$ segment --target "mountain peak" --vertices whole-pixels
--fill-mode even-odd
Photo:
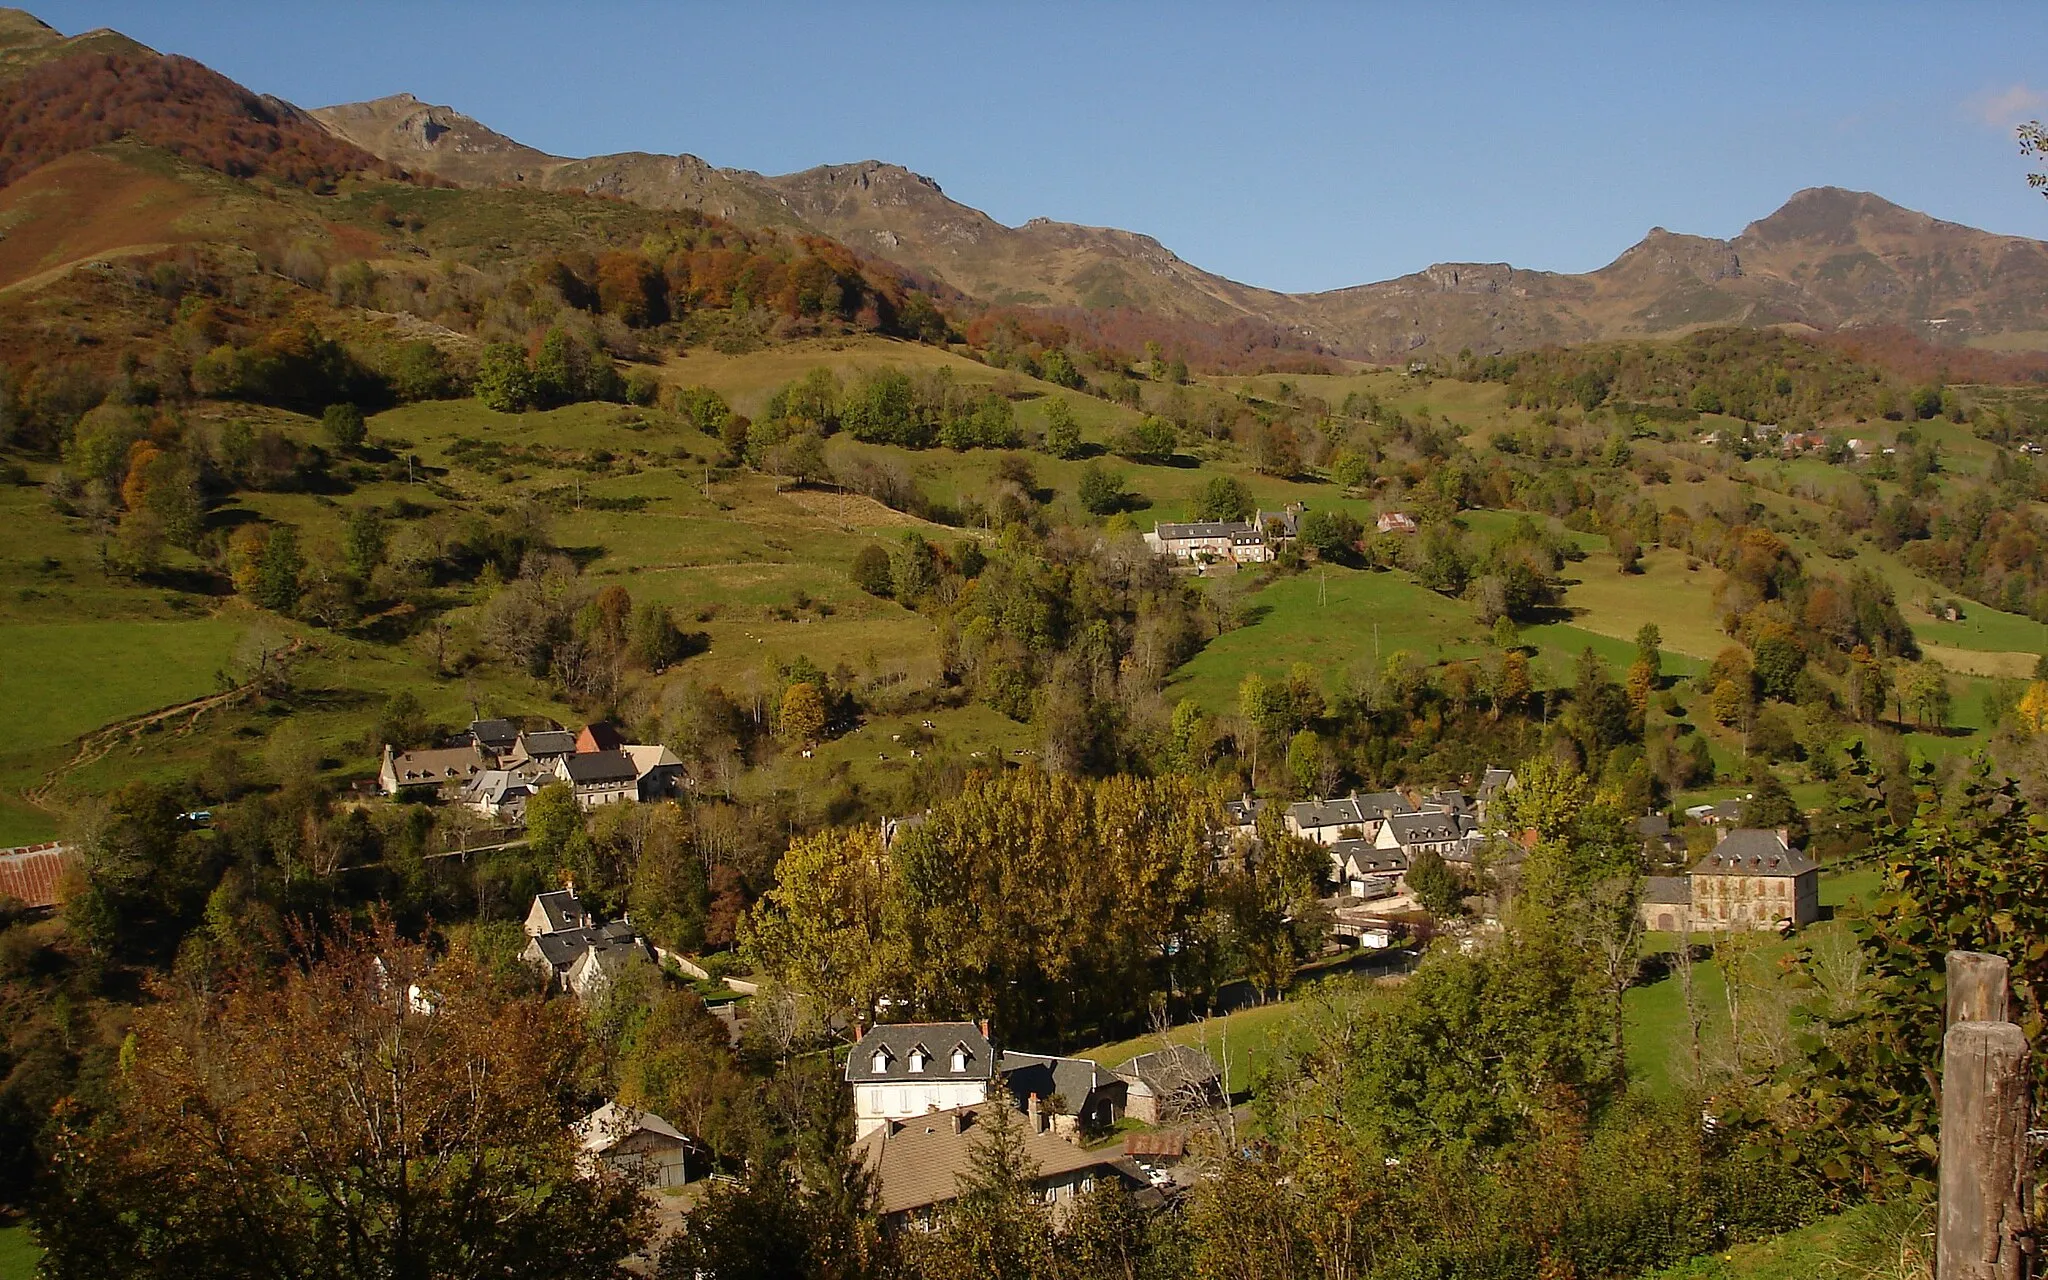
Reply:
[[[1935,220],[1870,193],[1830,186],[1807,188],[1795,193],[1776,211],[1746,228],[1741,238],[1769,243],[1803,242],[1821,244],[1846,244],[1856,240],[1858,227],[1875,224],[1926,226]]]

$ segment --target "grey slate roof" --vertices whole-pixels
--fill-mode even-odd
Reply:
[[[541,907],[550,933],[583,927],[590,918],[573,889],[564,888],[535,895],[535,904]]]
[[[1233,826],[1253,826],[1264,806],[1264,801],[1258,798],[1249,796],[1238,799],[1225,801],[1226,814]]]
[[[1403,846],[1420,843],[1441,843],[1459,839],[1466,829],[1456,814],[1446,813],[1389,814],[1386,822],[1395,839]]]
[[[844,1078],[853,1083],[881,1083],[941,1080],[990,1080],[997,1074],[994,1049],[976,1024],[967,1021],[879,1025],[865,1033],[849,1055]],[[962,1045],[969,1051],[965,1072],[952,1072],[952,1050]],[[930,1059],[921,1073],[910,1071],[911,1052],[921,1047]],[[887,1054],[885,1071],[873,1071],[873,1057],[879,1051]]]
[[[1338,840],[1328,846],[1333,862],[1339,865],[1354,862],[1364,874],[1401,874],[1408,868],[1408,857],[1399,849],[1379,850],[1372,841],[1361,839]]]
[[[1653,813],[1645,816],[1637,820],[1636,827],[1639,834],[1643,839],[1662,839],[1670,834],[1670,824],[1668,819],[1663,813]]]
[[[615,921],[603,925],[565,930],[538,935],[532,941],[550,965],[559,970],[565,970],[588,949],[601,952],[620,951],[641,951],[642,943],[630,924],[622,921]]]
[[[475,744],[489,751],[497,752],[511,747],[519,737],[519,731],[511,721],[503,719],[474,720],[469,728],[469,733]]]
[[[1789,848],[1774,831],[1758,829],[1737,829],[1731,831],[1692,868],[1691,875],[1794,876],[1817,870],[1819,865],[1803,851]]]
[[[608,750],[568,756],[563,763],[570,782],[580,785],[636,781],[638,774],[634,763],[624,751]]]
[[[521,734],[519,740],[520,747],[529,758],[567,756],[575,754],[577,735],[564,730],[547,730]]]
[[[1689,905],[1691,901],[1690,878],[1681,876],[1659,876],[1646,878],[1643,902],[1653,905]]]
[[[1349,797],[1339,799],[1302,801],[1288,805],[1287,814],[1299,827],[1312,829],[1330,827],[1362,826],[1365,819],[1357,802]]]
[[[1258,535],[1259,530],[1247,521],[1207,521],[1206,522],[1162,523],[1155,525],[1155,535],[1160,541],[1218,538],[1231,538],[1245,534]]]
[[[1362,818],[1369,819],[1383,818],[1390,815],[1413,812],[1415,808],[1398,791],[1354,795],[1351,799],[1356,805]]]
[[[1033,1093],[1043,1101],[1058,1093],[1071,1113],[1077,1113],[1088,1104],[1089,1097],[1104,1083],[1117,1079],[1092,1060],[1004,1051],[1000,1056],[1000,1072],[1021,1109]]]
[[[1219,1079],[1220,1075],[1212,1059],[1198,1047],[1181,1045],[1169,1045],[1163,1049],[1139,1055],[1112,1068],[1117,1076],[1140,1083],[1157,1095],[1168,1093],[1192,1084],[1205,1086]]]

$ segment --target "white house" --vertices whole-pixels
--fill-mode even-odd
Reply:
[[[998,1060],[987,1034],[986,1023],[942,1022],[875,1026],[855,1044],[846,1064],[846,1080],[853,1086],[858,1137],[864,1137],[892,1121],[976,1105],[987,1100],[998,1073]]]
[[[632,758],[624,750],[602,750],[591,752],[582,752],[558,759],[554,767],[554,776],[572,787],[577,804],[586,810],[637,799],[640,774]]]

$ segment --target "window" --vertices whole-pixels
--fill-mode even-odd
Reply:
[[[908,1064],[908,1070],[913,1073],[924,1073],[930,1057],[928,1053],[921,1045],[914,1048],[909,1055]]]
[[[872,1058],[872,1072],[878,1074],[886,1073],[888,1066],[888,1054],[885,1049],[876,1051]]]
[[[964,1046],[956,1046],[951,1055],[951,1070],[955,1073],[964,1073],[968,1067],[969,1054]]]

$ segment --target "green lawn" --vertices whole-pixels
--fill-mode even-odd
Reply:
[[[1217,1017],[1176,1027],[1165,1033],[1165,1040],[1175,1044],[1203,1045],[1225,1071],[1229,1088],[1236,1093],[1248,1088],[1271,1059],[1276,1045],[1300,1011],[1298,1001],[1291,999],[1245,1008]],[[1137,1055],[1161,1048],[1161,1036],[1147,1035],[1079,1051],[1074,1056],[1089,1058],[1109,1069]]]
[[[1274,678],[1284,676],[1292,662],[1306,661],[1324,673],[1326,686],[1333,693],[1350,670],[1404,649],[1426,663],[1478,654],[1479,630],[1468,605],[1417,586],[1405,573],[1316,568],[1277,579],[1251,598],[1258,620],[1219,637],[1176,673],[1168,689],[1169,699],[1191,697],[1212,713],[1234,712],[1239,681],[1252,670]]]
[[[226,664],[246,624],[239,618],[209,618],[186,621],[111,621],[15,622],[0,627],[0,651],[8,655],[0,668],[0,704],[10,708],[9,752],[62,744],[102,724],[208,693],[215,688],[214,674]]]
[[[27,1226],[0,1227],[0,1280],[33,1280],[38,1262],[44,1251],[32,1240]]]
[[[1676,975],[1630,989],[1624,997],[1625,1044],[1630,1076],[1655,1093],[1668,1094],[1682,1087],[1690,1071],[1690,1032],[1682,985]],[[1709,1043],[1728,1032],[1727,986],[1719,963],[1711,959],[1695,964],[1693,974],[1695,1003],[1702,1014],[1702,1040]],[[1879,873],[1873,868],[1859,868],[1822,873],[1821,904],[1839,913],[1855,902],[1867,901],[1879,888]],[[1770,938],[1762,945],[1766,957],[1785,956],[1820,933],[1844,928],[1839,917],[1821,923],[1790,939]],[[1676,950],[1677,935],[1653,932],[1645,937],[1644,951],[1651,954]],[[1709,935],[1695,935],[1695,945],[1711,943]]]

